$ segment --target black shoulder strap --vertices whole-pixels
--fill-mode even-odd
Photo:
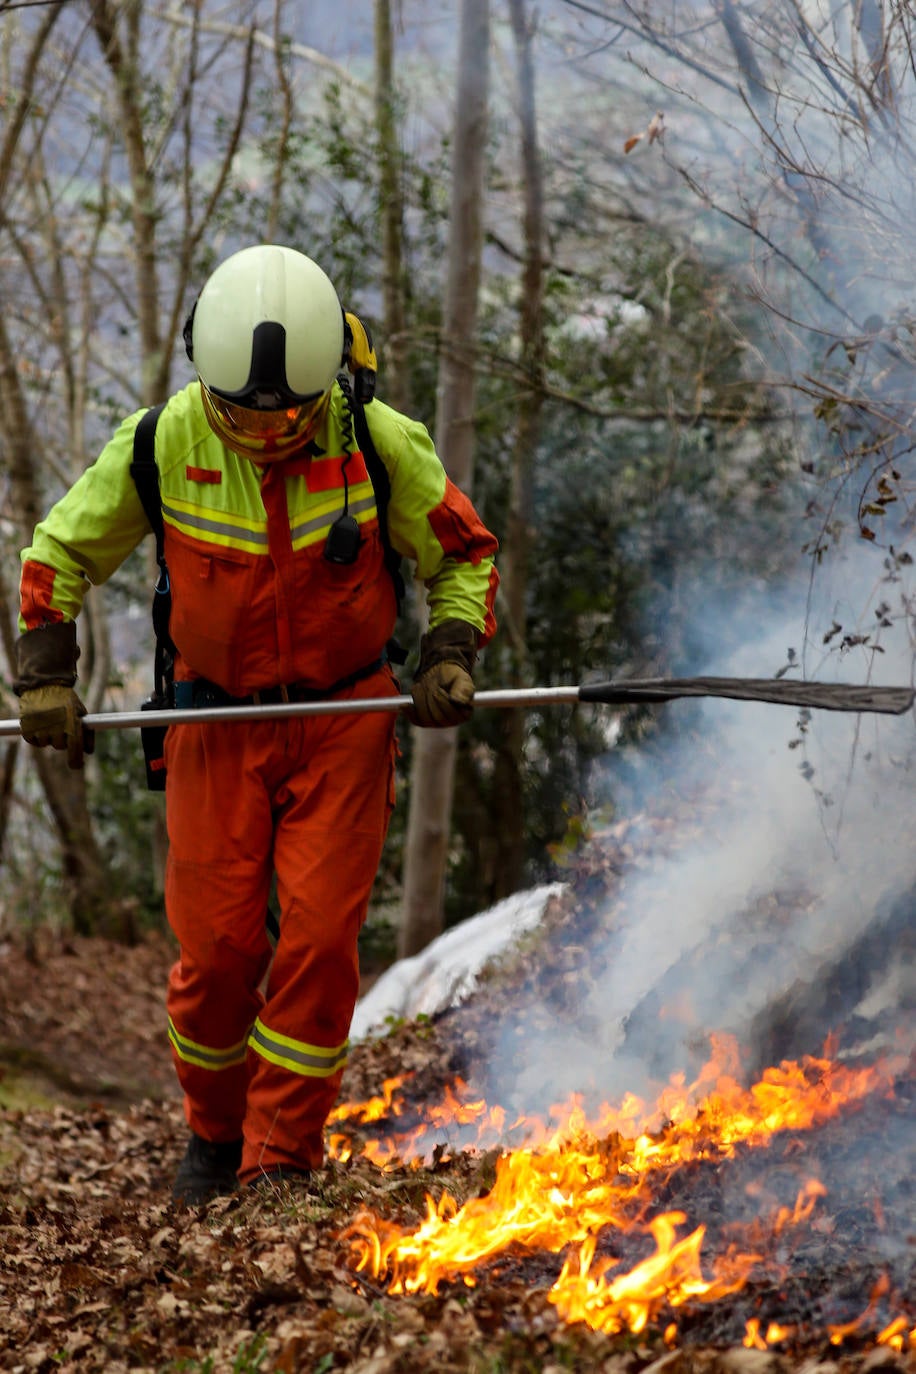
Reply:
[[[169,633],[171,602],[170,580],[164,553],[164,526],[161,508],[158,468],[155,461],[155,432],[157,423],[165,402],[147,410],[140,420],[135,431],[132,462],[129,469],[145,513],[155,536],[158,574],[153,597],[152,620],[156,640],[155,663],[155,686],[158,693],[163,693],[170,681],[175,651]]]
[[[130,473],[136,486],[144,511],[156,537],[157,551],[157,562],[161,556],[164,533],[159,488],[158,469],[155,462],[155,432],[157,423],[165,402],[146,410],[135,430],[132,462],[130,466]]]
[[[399,615],[406,591],[404,579],[401,571],[401,557],[392,545],[388,527],[387,512],[390,496],[390,481],[387,470],[375,446],[368,423],[365,404],[354,396],[348,377],[338,378],[353,417],[355,435],[373,486],[385,563],[394,583],[397,606]]]

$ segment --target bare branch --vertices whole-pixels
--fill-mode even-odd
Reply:
[[[0,146],[0,205],[5,202],[6,190],[13,166],[13,154],[19,143],[26,120],[33,105],[34,91],[41,58],[63,6],[55,5],[45,17],[33,41],[23,68],[18,98],[6,125],[6,133]]]
[[[289,136],[292,122],[293,108],[292,90],[287,69],[287,57],[282,40],[281,23],[283,0],[274,0],[274,45],[275,67],[281,107],[281,117],[277,133],[271,192],[265,230],[267,239],[273,242],[277,234],[285,170],[288,156]]]
[[[162,12],[163,19],[176,26],[185,27],[198,26],[202,32],[221,34],[247,44],[250,41],[276,55],[278,45],[277,35],[268,35],[258,28],[250,28],[213,19],[199,20],[196,14],[192,19],[187,11],[168,9]],[[343,85],[371,98],[371,90],[356,78],[345,68],[317,50],[301,43],[293,42],[288,45],[289,54],[330,73]]]

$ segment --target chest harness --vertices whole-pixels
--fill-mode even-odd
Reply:
[[[171,585],[164,550],[164,526],[155,451],[155,428],[166,402],[146,410],[135,431],[130,473],[155,538],[157,573],[152,605],[152,620],[155,638],[153,694],[141,705],[143,710],[159,710],[172,707],[209,707],[251,701],[263,703],[324,698],[377,670],[377,662],[322,691],[273,687],[244,699],[232,697],[217,685],[201,679],[174,683],[175,647],[170,637]],[[351,453],[355,443],[362,454],[372,484],[385,565],[394,585],[398,615],[405,595],[400,556],[391,544],[387,520],[390,486],[387,470],[375,447],[365,413],[374,388],[374,372],[367,378],[361,369],[356,374],[356,389],[344,373],[336,378],[345,400],[343,423],[345,452]],[[344,464],[344,511],[330,527],[323,556],[335,564],[353,564],[358,556],[361,539],[358,522],[349,512],[349,493]],[[166,727],[141,728],[148,787],[154,791],[165,790],[164,742]],[[393,638],[386,647],[387,660],[402,665],[406,660],[406,650]]]

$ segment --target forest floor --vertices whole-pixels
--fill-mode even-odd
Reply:
[[[504,1374],[509,1371],[603,1371],[607,1374],[862,1374],[877,1369],[916,1371],[916,1344],[899,1351],[864,1332],[832,1345],[823,1330],[809,1329],[763,1350],[743,1342],[748,1305],[673,1310],[658,1302],[643,1330],[612,1332],[564,1321],[548,1295],[564,1256],[513,1245],[486,1255],[464,1276],[459,1267],[425,1292],[391,1292],[389,1277],[354,1267],[367,1217],[414,1232],[427,1214],[426,1197],[451,1193],[458,1205],[485,1197],[493,1186],[498,1150],[441,1147],[425,1158],[376,1164],[360,1149],[360,1112],[342,1113],[340,1129],[352,1132],[353,1154],[340,1150],[306,1188],[264,1186],[193,1209],[175,1207],[168,1191],[187,1137],[162,1030],[165,981],[173,953],[169,937],[154,934],[131,947],[41,933],[27,944],[8,937],[0,954],[0,1369],[28,1371],[310,1371],[350,1370],[355,1374]],[[426,1103],[442,1101],[486,1047],[492,1007],[514,997],[549,1019],[572,1009],[586,927],[616,881],[620,843],[616,838],[575,884],[577,896],[554,903],[536,967],[529,955],[496,970],[464,1007],[434,1021],[396,1026],[386,1037],[354,1046],[340,1101],[368,1102],[394,1077],[405,1081],[419,1118]],[[665,1203],[677,1205],[677,1188],[671,1183]],[[830,1252],[842,1270],[842,1246]]]

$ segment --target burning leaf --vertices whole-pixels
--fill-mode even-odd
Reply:
[[[674,1238],[686,1215],[665,1212],[644,1224],[643,1217],[677,1171],[697,1162],[732,1157],[739,1147],[767,1145],[778,1131],[807,1131],[873,1093],[889,1093],[904,1057],[862,1069],[811,1057],[770,1068],[747,1090],[736,1081],[737,1047],[729,1037],[718,1037],[713,1056],[691,1085],[675,1077],[651,1108],[630,1097],[619,1111],[606,1105],[591,1124],[576,1106],[562,1127],[536,1147],[508,1151],[499,1157],[491,1190],[460,1205],[450,1193],[426,1200],[426,1219],[412,1233],[364,1209],[344,1232],[354,1269],[378,1277],[387,1274],[390,1293],[436,1293],[441,1282],[458,1278],[473,1286],[476,1269],[499,1253],[519,1248],[557,1253],[573,1244],[578,1257],[568,1257],[549,1297],[566,1321],[584,1321],[601,1332],[640,1331],[665,1303],[673,1309],[690,1300],[707,1302],[740,1289],[775,1237],[808,1221],[825,1189],[815,1178],[803,1186],[793,1209],[782,1207],[747,1232],[756,1249],[731,1248],[713,1260],[711,1278],[702,1275],[699,1254],[705,1231],[701,1224],[683,1239]],[[610,1281],[605,1277],[620,1261],[594,1258],[601,1233],[639,1234],[646,1228],[656,1242],[656,1254]],[[772,1339],[755,1328],[751,1344]],[[789,1329],[776,1323],[773,1332]]]
[[[686,1220],[684,1213],[668,1213],[655,1218],[648,1227],[656,1243],[656,1252],[628,1273],[606,1283],[603,1277],[616,1261],[603,1261],[591,1272],[596,1243],[593,1235],[581,1247],[577,1266],[568,1260],[549,1296],[566,1321],[585,1321],[593,1329],[612,1334],[628,1329],[638,1335],[664,1302],[676,1308],[688,1301],[713,1301],[742,1287],[757,1256],[745,1256],[732,1273],[724,1265],[722,1274],[710,1281],[703,1279],[698,1253],[706,1230],[700,1225],[686,1238],[675,1240],[676,1227]]]
[[[900,1352],[907,1348],[916,1351],[916,1324],[909,1331],[910,1321],[907,1317],[901,1316],[893,1321],[877,1335],[876,1340],[879,1345],[886,1345]]]
[[[793,1326],[787,1326],[774,1322],[768,1322],[764,1336],[761,1333],[762,1324],[759,1318],[750,1318],[746,1325],[746,1333],[742,1344],[750,1349],[765,1350],[790,1338],[796,1330]]]
[[[878,1281],[872,1289],[867,1306],[860,1316],[853,1321],[842,1325],[834,1325],[829,1328],[830,1342],[836,1345],[841,1344],[846,1337],[858,1331],[875,1311],[880,1300],[888,1293],[890,1286],[886,1273]]]

